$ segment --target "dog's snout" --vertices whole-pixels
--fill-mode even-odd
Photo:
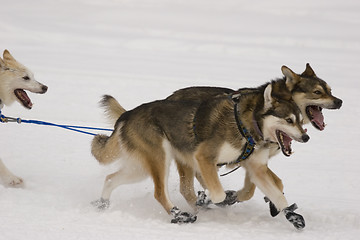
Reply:
[[[48,89],[48,87],[44,85],[42,87],[42,93],[46,93]]]
[[[309,141],[310,138],[309,135],[305,134],[302,135],[302,140],[304,143]]]
[[[334,104],[337,109],[341,108],[343,101],[342,100],[337,98],[337,99],[334,100]]]

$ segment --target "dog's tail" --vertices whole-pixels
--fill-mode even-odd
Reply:
[[[105,109],[105,113],[110,121],[111,121],[113,125],[123,113],[127,111],[118,103],[118,102],[115,98],[109,95],[104,95],[101,100],[99,105]]]
[[[91,150],[91,152],[96,159],[97,159],[99,163],[105,165],[109,164],[113,162],[120,157],[121,149],[120,143],[119,134],[116,134],[117,131],[116,128],[110,137],[105,135],[96,135],[92,141]]]
[[[120,128],[115,128],[115,129],[110,137],[105,135],[96,135],[92,142],[91,151],[93,155],[98,161],[99,163],[104,165],[109,164],[115,161],[120,155],[121,151],[119,135],[118,130]],[[126,110],[118,103],[116,99],[109,95],[104,95],[100,102],[100,106],[105,109],[105,113],[113,125],[118,119]]]

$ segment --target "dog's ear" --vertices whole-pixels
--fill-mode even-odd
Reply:
[[[5,64],[1,57],[0,58],[0,68],[5,68]]]
[[[311,67],[309,63],[306,64],[306,68],[305,70],[301,75],[301,76],[306,77],[316,77],[316,75],[312,68]]]
[[[272,100],[273,100],[271,93],[272,93],[272,84],[270,84],[272,83],[268,84],[264,91],[264,109],[268,109],[271,108],[272,104]]]
[[[6,62],[16,61],[14,57],[10,54],[10,52],[6,49],[5,51],[4,49],[3,56],[3,60]]]
[[[292,91],[294,87],[294,85],[298,82],[300,77],[289,68],[285,66],[282,66],[281,69],[282,72],[286,78],[286,86],[290,92],[291,91]]]

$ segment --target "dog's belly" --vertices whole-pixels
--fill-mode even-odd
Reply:
[[[234,148],[230,143],[226,142],[221,146],[219,153],[217,161],[218,165],[220,163],[228,163],[234,161],[240,156],[242,150]]]

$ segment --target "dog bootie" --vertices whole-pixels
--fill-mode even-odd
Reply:
[[[171,216],[172,214],[174,218],[171,221],[171,223],[192,223],[196,221],[197,217],[197,216],[187,212],[183,212],[178,209],[177,207],[173,207],[170,212],[171,212]]]
[[[225,200],[219,203],[217,203],[214,205],[221,207],[229,206],[232,205],[237,202],[237,192],[232,190],[227,190],[226,192],[225,190],[226,196]]]
[[[99,198],[101,199],[96,200],[90,203],[92,204],[92,205],[96,207],[100,210],[104,210],[109,208],[110,206],[110,201],[107,199]]]
[[[210,203],[211,205],[211,200],[207,198],[207,196],[205,192],[206,191],[198,191],[198,198],[197,196],[196,206],[202,207],[206,208]]]
[[[271,216],[273,217],[277,216],[280,212],[276,207],[273,202],[271,202],[269,198],[265,197],[264,198],[264,199],[266,203],[269,202],[269,207]]]
[[[303,229],[305,226],[305,221],[303,217],[299,214],[295,213],[294,211],[298,208],[296,204],[294,202],[294,204],[284,209],[283,210],[284,213],[287,220],[293,224],[295,228],[299,229]]]

